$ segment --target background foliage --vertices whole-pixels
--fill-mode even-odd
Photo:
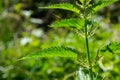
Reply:
[[[69,2],[74,4],[76,3],[72,0],[20,0],[0,0],[0,80],[77,80],[76,75],[75,77],[75,72],[78,66],[77,65],[72,59],[68,59],[56,57],[52,58],[54,59],[42,58],[37,58],[33,60],[31,59],[23,61],[16,62],[16,60],[25,55],[30,53],[31,52],[42,49],[47,48],[58,45],[61,46],[63,45],[79,49],[82,55],[85,55],[85,48],[84,44],[85,44],[84,40],[77,35],[74,34],[74,30],[72,33],[69,29],[59,28],[60,29],[53,28],[49,28],[48,25],[55,21],[56,21],[63,18],[68,18],[77,16],[75,14],[71,16],[72,12],[61,10],[46,10],[38,9],[38,5],[42,6],[52,4],[52,3]],[[113,41],[118,42],[120,41],[120,2],[117,2],[113,4],[102,9],[95,15],[95,19],[100,25],[96,31],[94,36],[90,41],[90,49],[93,57],[97,56],[93,53],[96,53],[98,49],[102,48],[104,45],[108,44]],[[104,77],[105,80],[119,80],[120,78],[120,55],[118,51],[118,54],[111,54],[111,53],[107,51],[102,55],[104,55],[98,62],[94,69],[94,72],[98,73],[99,77]],[[82,64],[86,65],[84,60],[81,55],[81,64]],[[95,1],[93,0],[91,3]]]

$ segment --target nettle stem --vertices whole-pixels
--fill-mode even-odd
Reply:
[[[85,0],[84,5],[84,13],[85,25],[84,23],[85,36],[86,47],[86,51],[88,59],[88,62],[90,67],[89,71],[90,69],[90,74],[91,80],[93,80],[92,67],[90,56],[89,45],[88,33],[88,29],[86,28],[88,28],[87,19],[86,6],[86,0]]]
[[[87,33],[88,33],[87,26],[87,21],[85,19],[85,39],[86,45],[86,49],[88,60],[88,61],[90,68],[90,74],[91,80],[93,80],[92,67],[90,56],[89,47],[89,41]]]

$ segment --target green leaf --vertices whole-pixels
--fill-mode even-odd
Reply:
[[[59,21],[58,21],[50,25],[50,27],[61,27],[70,28],[74,28],[81,29],[84,25],[84,20],[80,19],[64,19]]]
[[[40,7],[38,8],[49,9],[63,9],[71,11],[79,14],[80,12],[80,10],[73,5],[68,3],[62,3],[58,4],[54,4],[49,6],[44,7]]]
[[[104,52],[108,51],[112,53],[120,53],[120,42],[115,42],[111,43],[107,45],[100,50],[100,52]]]
[[[44,58],[42,57],[46,58],[49,58],[57,56],[59,57],[63,57],[70,58],[77,59],[77,57],[78,51],[74,49],[62,46],[60,47],[52,47],[47,49],[39,50],[35,52],[31,53],[24,57],[18,60],[20,60],[32,58],[37,58],[39,57]]]
[[[4,1],[0,0],[0,14],[3,10],[3,2]]]
[[[90,12],[94,12],[99,10],[100,9],[109,5],[119,0],[100,0],[100,1],[94,4],[89,8]]]
[[[84,2],[84,0],[78,0],[83,4]]]

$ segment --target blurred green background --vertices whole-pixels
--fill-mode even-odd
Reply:
[[[85,53],[85,48],[84,44],[85,44],[84,38],[81,37],[77,35],[72,31],[68,29],[60,28],[58,29],[54,28],[49,28],[48,25],[55,21],[60,19],[65,18],[75,17],[76,15],[71,12],[62,10],[43,10],[38,9],[38,5],[43,6],[57,3],[66,2],[72,3],[75,4],[75,1],[71,0],[0,0],[0,80],[77,80],[77,78],[74,73],[78,69],[78,65],[72,60],[63,58],[55,57],[51,59],[45,58],[39,58],[26,60],[17,62],[17,59],[30,53],[35,51],[53,46],[58,46],[63,45],[75,48],[77,48],[81,53],[83,56]],[[95,20],[100,23],[98,24],[100,25],[91,39],[90,37],[90,53],[91,51],[93,58],[96,54],[98,49],[111,42],[115,41],[119,42],[120,40],[120,1],[117,2],[98,11],[96,15],[95,16]],[[108,52],[107,51],[94,67],[94,72],[98,74],[100,79],[104,77],[104,80],[120,80],[120,54],[112,54]],[[81,58],[81,64],[85,65],[85,60]]]

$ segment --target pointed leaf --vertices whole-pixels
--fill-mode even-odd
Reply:
[[[76,59],[77,57],[77,55],[78,51],[74,49],[66,47],[62,47],[64,46],[60,47],[53,47],[46,49],[40,50],[27,55],[27,56],[24,57],[18,60],[20,60],[32,58],[37,58],[39,57],[44,58],[42,57],[46,58],[49,58],[57,56],[59,57],[63,57]]]
[[[94,12],[99,10],[100,9],[109,5],[119,0],[100,0],[99,2],[94,4],[89,8],[90,12]]]
[[[105,52],[108,51],[112,53],[120,53],[120,42],[115,42],[113,43],[109,43],[111,44],[107,45],[100,50],[101,52]]]
[[[74,28],[81,29],[84,25],[84,20],[80,19],[64,19],[59,21],[58,21],[50,25],[50,27],[61,27],[70,28]]]
[[[61,3],[59,4],[55,4],[45,7],[40,7],[38,8],[49,9],[63,9],[71,11],[79,14],[80,12],[80,10],[73,5],[68,3]]]

